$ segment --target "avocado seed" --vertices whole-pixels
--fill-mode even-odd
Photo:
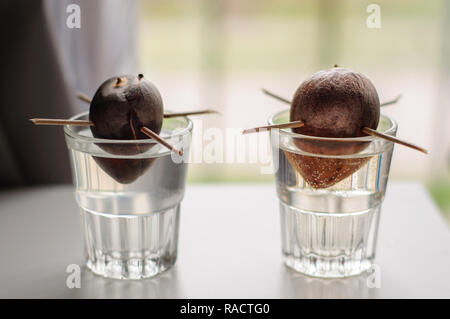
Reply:
[[[380,114],[380,104],[377,92],[371,81],[362,74],[342,68],[334,68],[329,70],[319,71],[303,82],[295,93],[290,112],[290,121],[301,121],[305,123],[304,127],[296,128],[293,131],[300,134],[321,137],[343,138],[364,136],[361,130],[365,126],[376,130]]]
[[[140,75],[127,75],[111,78],[105,81],[97,90],[90,105],[89,120],[95,124],[90,127],[94,137],[103,139],[124,140],[133,140],[148,139],[148,137],[139,130],[144,126],[150,129],[157,134],[161,131],[163,119],[163,103],[158,90],[152,83]],[[124,184],[131,183],[145,172],[152,164],[154,159],[123,159],[100,157],[93,157],[98,165],[115,180]],[[116,155],[135,155],[146,151],[153,145],[142,143],[134,143],[130,144],[124,143],[113,144],[109,143],[98,143],[97,145],[109,153]]]
[[[105,139],[126,140],[130,140],[149,139],[146,135],[140,132],[140,128],[145,126],[157,134],[161,131],[163,119],[163,103],[158,90],[150,81],[144,79],[142,75],[127,75],[119,77],[114,77],[107,80],[99,87],[94,96],[90,105],[89,120],[95,124],[91,128],[94,137]],[[108,151],[115,154],[118,152],[123,155],[123,143],[117,148],[109,146]],[[132,151],[134,155],[140,153],[145,150],[138,148],[127,150],[126,154],[131,155],[127,151]]]
[[[304,126],[292,129],[296,133],[315,137],[346,138],[365,136],[361,129],[365,127],[377,129],[380,113],[380,104],[377,92],[374,86],[368,78],[360,73],[337,67],[329,70],[319,71],[303,82],[295,93],[290,110],[290,121],[303,121]],[[344,158],[331,158],[302,155],[286,152],[286,156],[291,164],[313,188],[329,187],[348,177],[363,166],[371,158],[365,157],[348,159]],[[303,151],[314,154],[323,155],[343,155],[356,154],[368,146],[369,142],[357,142],[353,141],[299,138],[295,138],[294,143]]]

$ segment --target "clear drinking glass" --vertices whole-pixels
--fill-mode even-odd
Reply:
[[[274,160],[279,162],[276,177],[277,193],[280,201],[282,250],[286,265],[301,273],[311,276],[333,278],[357,275],[370,268],[374,259],[380,211],[386,188],[394,143],[382,139],[369,136],[356,138],[322,138],[296,134],[290,129],[272,131],[272,145]],[[387,116],[381,115],[377,130],[395,137],[398,125]],[[269,125],[289,122],[289,110],[274,114],[269,120]]]
[[[73,180],[75,188],[75,197],[80,209],[82,229],[84,238],[87,267],[97,274],[107,277],[122,279],[137,279],[151,277],[171,267],[176,262],[180,205],[184,195],[187,164],[184,160],[188,155],[193,124],[187,117],[165,119],[160,135],[175,147],[184,149],[183,158],[152,140],[109,140],[93,138],[89,127],[65,126],[64,131],[71,161]],[[87,120],[88,114],[84,113],[71,118],[75,120]]]

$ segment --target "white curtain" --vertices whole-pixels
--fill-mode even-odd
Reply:
[[[75,93],[81,91],[92,96],[98,86],[107,78],[117,74],[136,73],[137,0],[2,0],[0,7],[0,17],[3,43],[2,47],[1,68],[3,76],[0,89],[0,186],[6,187],[21,185],[70,182],[69,161],[61,127],[36,127],[27,121],[33,117],[43,117],[66,118],[78,112],[88,109],[88,105],[76,100]],[[77,3],[81,9],[81,29],[71,29],[67,27],[67,5]]]

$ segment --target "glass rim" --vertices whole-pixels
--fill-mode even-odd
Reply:
[[[368,135],[370,136],[354,137],[347,138],[321,137],[313,136],[296,133],[290,130],[290,128],[286,129],[287,128],[282,128],[278,130],[284,134],[285,134],[295,138],[299,138],[304,139],[325,141],[354,142],[371,142],[379,139],[379,137]],[[389,121],[390,125],[386,130],[379,132],[388,135],[395,135],[398,128],[398,124],[395,120],[388,116],[380,113],[380,121],[382,117],[383,118]],[[282,114],[289,111],[289,109],[285,109],[275,113],[270,116],[268,120],[268,124],[271,125],[277,124],[274,120]]]
[[[158,142],[150,138],[146,139],[126,140],[104,139],[82,135],[73,130],[73,127],[70,125],[64,125],[64,130],[65,134],[75,139],[80,140],[84,142],[94,143],[109,144],[133,144],[137,143],[142,144],[153,144]],[[168,134],[161,134],[160,137],[164,139],[187,135],[191,131],[193,127],[193,123],[191,119],[186,116],[181,117],[187,121],[187,125],[174,133]],[[89,114],[89,111],[84,111],[86,112],[79,113],[69,118],[69,120],[76,120],[84,116]]]

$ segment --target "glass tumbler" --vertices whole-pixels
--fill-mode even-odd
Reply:
[[[381,206],[385,195],[394,143],[383,139],[370,136],[355,138],[324,138],[308,136],[294,133],[291,129],[271,130],[271,137],[274,161],[279,164],[275,174],[277,193],[280,203],[282,246],[283,257],[287,266],[301,273],[314,277],[335,278],[357,275],[371,268],[374,259]],[[381,115],[377,130],[395,137],[398,125],[387,116]],[[289,121],[289,110],[274,114],[269,120],[269,124],[281,124]]]
[[[143,140],[110,140],[93,138],[89,127],[65,126],[64,130],[71,163],[75,195],[80,211],[87,267],[100,276],[121,279],[140,279],[154,276],[171,267],[176,262],[180,205],[184,195],[187,164],[185,160],[188,156],[193,124],[187,117],[164,119],[160,136],[179,149],[183,149],[184,153],[183,158],[151,139]],[[71,118],[75,120],[88,120],[88,114],[84,113]]]

